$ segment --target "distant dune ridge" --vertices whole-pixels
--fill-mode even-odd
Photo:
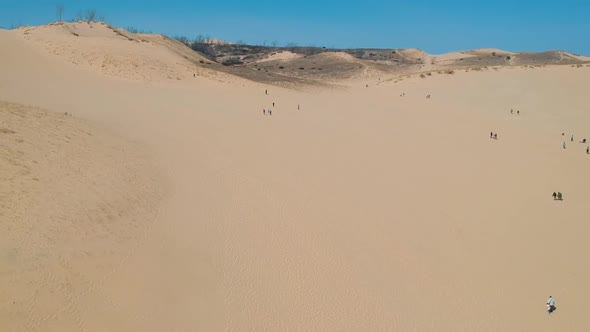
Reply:
[[[217,74],[205,67],[205,58],[187,48],[181,43],[161,35],[134,34],[118,28],[113,27],[104,23],[87,22],[67,23],[58,22],[45,26],[20,28],[15,31],[21,34],[26,40],[48,53],[61,58],[71,64],[93,70],[105,75],[138,81],[148,82],[166,80],[179,80],[192,78],[194,74],[201,76],[211,76]]]
[[[587,295],[590,291],[590,268],[587,263],[590,199],[590,145],[590,59],[560,51],[524,53],[487,49],[432,55],[418,49],[366,50],[335,50],[307,47],[274,48],[217,43],[204,45],[203,54],[168,36],[132,33],[98,22],[75,22],[0,31],[0,331],[126,331],[541,331],[589,331]],[[551,294],[558,309],[548,316],[545,304]],[[552,192],[562,192],[564,201],[553,200]]]
[[[241,45],[216,40],[202,41],[203,49],[210,53],[210,58],[192,50],[182,43],[164,36],[155,34],[136,34],[99,22],[80,22],[70,23],[59,22],[39,27],[23,27],[16,30],[27,40],[49,53],[57,56],[72,64],[92,69],[105,75],[143,82],[156,82],[164,80],[184,80],[199,76],[228,78],[221,73],[240,76],[247,79],[268,83],[290,82],[298,84],[315,83],[381,75],[407,74],[461,68],[485,68],[493,66],[516,66],[590,63],[590,58],[559,51],[552,51],[537,53],[515,53],[494,49],[484,49],[452,53],[434,56],[417,49],[362,49],[332,50],[315,47],[287,47],[283,48]],[[232,65],[221,67],[221,63]]]

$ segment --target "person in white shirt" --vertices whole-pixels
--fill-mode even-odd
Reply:
[[[555,303],[555,301],[553,297],[551,296],[549,296],[549,299],[547,301],[547,308],[548,314],[550,314],[554,311],[556,310]]]

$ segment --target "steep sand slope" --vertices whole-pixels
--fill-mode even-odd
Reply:
[[[4,331],[48,330],[58,319],[63,330],[86,330],[81,316],[88,314],[80,309],[88,305],[88,298],[102,302],[104,309],[109,300],[101,288],[114,272],[126,265],[125,259],[146,236],[157,217],[159,194],[156,171],[146,162],[139,146],[111,136],[67,114],[58,114],[20,105],[0,102],[0,325]]]
[[[206,68],[205,58],[201,57],[180,43],[158,35],[145,35],[133,34],[121,29],[115,28],[103,23],[89,23],[85,22],[69,23],[60,22],[44,26],[32,27],[24,27],[16,30],[24,39],[36,47],[65,61],[76,66],[97,72],[107,76],[143,82],[156,82],[170,80],[182,80],[193,79],[193,74],[201,76],[217,76],[216,72]]]
[[[83,116],[152,147],[171,184],[158,221],[134,251],[125,256],[125,265],[89,292],[70,287],[66,294],[79,300],[62,311],[41,312],[42,322],[21,316],[10,316],[11,326],[29,326],[16,330],[59,331],[78,325],[89,331],[161,331],[165,330],[294,331],[584,331],[590,329],[586,316],[589,270],[586,260],[590,186],[590,159],[581,143],[568,143],[568,150],[561,149],[564,137],[590,138],[588,105],[589,68],[553,67],[436,75],[368,86],[359,82],[345,91],[322,90],[311,93],[269,88],[251,84],[228,86],[205,80],[155,87],[94,77],[47,57],[11,34],[0,32],[4,48],[0,48],[0,98],[30,103]],[[548,295],[555,296],[559,310],[549,318],[543,305]],[[550,198],[552,191],[563,191],[566,200],[557,203]],[[273,108],[273,116],[262,116],[262,108]],[[499,140],[488,139],[490,130],[498,133]],[[510,115],[510,107],[521,111],[520,116]]]

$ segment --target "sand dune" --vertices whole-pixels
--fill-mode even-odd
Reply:
[[[89,297],[108,302],[101,288],[110,276],[125,265],[125,259],[148,233],[156,217],[160,191],[156,171],[144,161],[140,147],[108,135],[69,115],[54,113],[20,105],[0,102],[0,145],[1,149],[0,230],[1,235],[0,276],[0,323],[5,331],[49,330],[59,315],[68,315],[61,328],[69,330],[85,329],[79,317],[88,313],[79,311]]]
[[[277,52],[277,53],[269,55],[269,56],[263,59],[257,60],[257,62],[262,63],[260,62],[277,61],[281,61],[293,59],[302,57],[300,55],[290,52]]]
[[[205,67],[205,58],[194,53],[180,43],[159,35],[135,35],[124,30],[112,27],[104,23],[89,23],[85,22],[65,23],[59,23],[36,27],[25,27],[15,30],[27,41],[36,47],[63,60],[70,64],[100,73],[107,76],[144,82],[193,79],[193,74],[201,76],[213,76],[217,74]]]
[[[50,29],[45,32],[0,31],[0,99],[49,109],[45,111],[16,104],[1,103],[0,145],[3,182],[1,203],[0,326],[9,331],[484,331],[584,331],[590,329],[586,316],[589,270],[586,259],[590,187],[590,159],[579,140],[590,137],[588,103],[589,67],[551,66],[540,68],[508,68],[396,79],[382,78],[348,57],[336,61],[354,65],[353,79],[339,82],[346,89],[311,88],[292,90],[235,79],[224,83],[204,77],[185,80],[163,80],[158,65],[179,57],[178,53],[161,50],[144,56],[137,43],[117,37],[96,37],[95,44],[81,42]],[[106,43],[106,53],[135,54],[156,67],[126,81],[106,74],[89,62],[99,43]],[[75,49],[83,66],[73,66],[38,45],[57,45],[57,49]],[[544,311],[547,296],[555,296],[558,309],[551,317]],[[113,64],[123,72],[134,72],[133,63],[123,59]],[[564,202],[552,201],[552,191],[564,192]],[[262,116],[262,108],[272,108],[273,116]],[[489,131],[498,132],[499,140],[489,139]]]

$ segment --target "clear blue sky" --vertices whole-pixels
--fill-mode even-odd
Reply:
[[[420,48],[435,54],[458,50],[491,47],[515,51],[536,51],[558,49],[590,56],[590,0],[417,0],[257,0],[211,0],[205,1],[173,0],[161,1],[137,0],[0,0],[0,26],[43,24],[55,20],[55,3],[60,2],[65,5],[65,19],[73,18],[81,9],[94,8],[112,24],[121,27],[131,26],[170,35],[184,35],[192,37],[202,34],[230,41],[242,40],[254,44],[276,41],[281,45],[291,42],[298,44],[344,48],[353,47],[392,48]]]

